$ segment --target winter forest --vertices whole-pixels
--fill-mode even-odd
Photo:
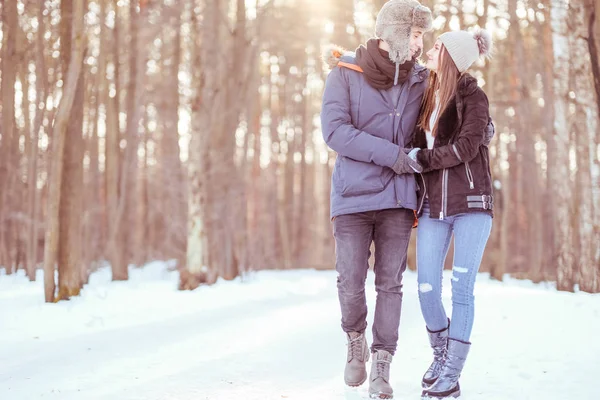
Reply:
[[[0,265],[8,275],[22,268],[33,281],[39,268],[44,270],[46,301],[58,301],[78,294],[94,270],[110,264],[113,280],[128,280],[128,265],[140,267],[152,260],[176,260],[182,290],[263,269],[334,268],[334,247],[328,211],[330,178],[335,155],[323,142],[319,126],[320,101],[328,68],[320,60],[322,46],[333,43],[352,50],[373,35],[374,16],[385,1],[328,0],[225,1],[111,0],[66,1],[8,0],[2,1],[2,42],[0,174]],[[600,292],[600,60],[600,6],[595,1],[428,1],[434,15],[435,33],[425,35],[425,49],[444,30],[486,26],[493,32],[496,48],[493,61],[472,68],[488,95],[497,132],[490,146],[496,199],[495,223],[482,268],[501,281],[506,274],[535,281],[556,281],[558,290]]]
[[[0,399],[27,400],[44,396],[59,399],[362,399],[364,392],[342,392],[340,367],[346,345],[338,325],[334,240],[329,212],[331,176],[337,155],[323,141],[320,116],[322,96],[329,68],[322,60],[322,50],[332,43],[352,51],[374,35],[375,16],[386,0],[1,0],[0,9],[0,337]],[[484,27],[492,33],[496,52],[490,61],[478,61],[470,70],[488,96],[496,133],[489,146],[495,202],[493,229],[482,261],[478,308],[483,315],[473,330],[478,342],[465,383],[465,400],[486,392],[485,400],[597,398],[590,386],[600,372],[596,369],[600,282],[600,0],[422,0],[433,11],[434,31],[424,34],[425,52],[443,31]],[[418,398],[418,382],[429,353],[416,294],[415,232],[409,248],[402,330],[404,360],[393,370],[400,398]],[[541,347],[561,341],[567,345],[555,349],[526,346],[539,341]],[[264,351],[268,348],[287,357],[286,364]],[[491,362],[485,348],[505,354]],[[510,375],[509,385],[489,379]],[[445,268],[452,269],[452,245]],[[594,343],[595,348],[578,347],[578,343]],[[517,356],[529,361],[514,365]]]

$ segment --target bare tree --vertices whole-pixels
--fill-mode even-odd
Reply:
[[[567,29],[566,31],[568,13],[564,3],[560,1],[552,1],[551,18],[553,29],[555,80],[555,105],[556,117],[555,124],[557,133],[554,138],[557,149],[568,149],[570,139],[567,124],[567,106],[566,101],[568,94],[568,74],[564,73],[569,70],[569,59],[564,55],[568,46]],[[571,203],[570,190],[557,190],[555,194],[557,204],[562,204],[555,211],[556,218],[555,223],[554,236],[555,242],[557,270],[557,285],[559,290],[574,291],[573,255],[570,246],[571,242],[570,238],[572,234],[571,229],[569,208],[564,206]],[[556,153],[555,159],[552,163],[556,168],[552,175],[553,181],[548,183],[555,188],[562,187],[570,182],[569,161],[569,154],[565,150]]]
[[[19,133],[15,121],[15,83],[19,66],[17,49],[18,35],[18,18],[16,2],[4,2],[2,9],[3,42],[2,47],[2,79],[1,83],[2,107],[2,136],[0,144],[0,186],[2,190],[0,194],[0,264],[6,268],[7,273],[11,273],[14,260],[9,256],[8,236],[11,232],[10,211],[10,205],[12,189],[12,182],[16,171],[15,158],[17,154],[15,147],[18,143],[18,137]]]
[[[80,78],[85,50],[84,13],[84,2],[75,2],[72,9],[71,52],[69,63],[66,70],[64,91],[54,120],[53,129],[54,136],[53,145],[53,154],[50,190],[48,198],[48,217],[46,231],[46,240],[44,258],[44,270],[45,296],[46,302],[55,302],[55,285],[54,274],[56,261],[58,256],[60,235],[61,231],[60,208],[61,203],[65,145],[70,114],[77,95],[78,83]],[[70,282],[64,282],[66,287],[79,286],[80,282]],[[61,278],[59,274],[59,283]]]
[[[203,15],[203,28],[195,38],[196,42],[201,41],[202,45],[194,58],[194,64],[200,66],[194,73],[194,85],[197,89],[192,106],[192,134],[189,147],[188,178],[189,202],[188,207],[188,235],[186,265],[181,274],[180,289],[193,289],[203,282],[214,283],[218,276],[218,271],[210,268],[206,218],[208,180],[210,176],[207,172],[209,135],[213,126],[213,119],[221,94],[219,90],[219,64],[208,60],[213,56],[221,51],[219,40],[219,24],[221,12],[221,0],[207,0]],[[192,21],[194,29],[198,29],[196,15],[194,15]]]
[[[81,238],[81,226],[83,183],[83,159],[84,145],[82,132],[83,126],[83,107],[85,86],[82,66],[77,80],[74,100],[70,110],[66,135],[70,139],[65,141],[63,159],[59,213],[60,224],[59,231],[58,266],[59,275],[57,300],[67,299],[78,294],[82,285],[81,276],[82,263],[81,252],[82,247]],[[72,41],[72,28],[76,23],[73,19],[78,17],[71,1],[63,0],[61,4],[61,44],[63,64],[65,67],[70,65],[70,59],[74,56],[71,51]],[[83,55],[78,58],[83,62]],[[83,2],[84,9],[87,2]]]
[[[45,114],[48,89],[48,79],[45,60],[44,49],[44,33],[45,29],[44,12],[45,8],[44,4],[40,4],[37,11],[38,25],[38,31],[35,44],[36,104],[37,104],[32,131],[27,133],[31,135],[31,143],[30,150],[28,154],[28,181],[29,185],[28,192],[28,214],[30,219],[27,242],[27,258],[26,269],[28,277],[31,281],[35,280],[38,257],[39,223],[39,210],[40,206],[38,184],[39,136]]]

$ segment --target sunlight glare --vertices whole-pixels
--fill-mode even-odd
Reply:
[[[326,33],[328,34],[332,34],[334,31],[335,26],[333,22],[328,20],[325,21],[325,26],[324,28]]]

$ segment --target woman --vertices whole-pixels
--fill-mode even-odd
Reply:
[[[419,224],[417,234],[417,260],[420,303],[434,355],[433,362],[423,377],[423,396],[431,398],[458,397],[460,393],[459,380],[470,346],[469,342],[474,316],[474,285],[486,243],[490,234],[493,214],[492,184],[489,162],[488,148],[484,144],[489,117],[489,103],[486,95],[472,76],[465,72],[479,57],[490,55],[492,43],[490,33],[481,30],[472,34],[466,31],[450,32],[441,35],[427,55],[427,66],[431,71],[430,84],[424,96],[421,113],[413,144],[415,148],[410,154],[424,168],[419,177]],[[452,282],[452,319],[448,318],[442,302],[442,270],[452,234],[455,241],[455,249]]]

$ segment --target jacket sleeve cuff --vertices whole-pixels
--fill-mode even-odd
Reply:
[[[417,161],[423,168],[423,171],[429,170],[430,166],[430,153],[431,153],[429,149],[423,149],[419,151],[418,151],[416,155]]]
[[[392,169],[394,168],[394,166],[399,159],[401,150],[400,147],[392,144],[395,148],[390,152],[390,156],[387,158],[385,166],[386,166]]]

